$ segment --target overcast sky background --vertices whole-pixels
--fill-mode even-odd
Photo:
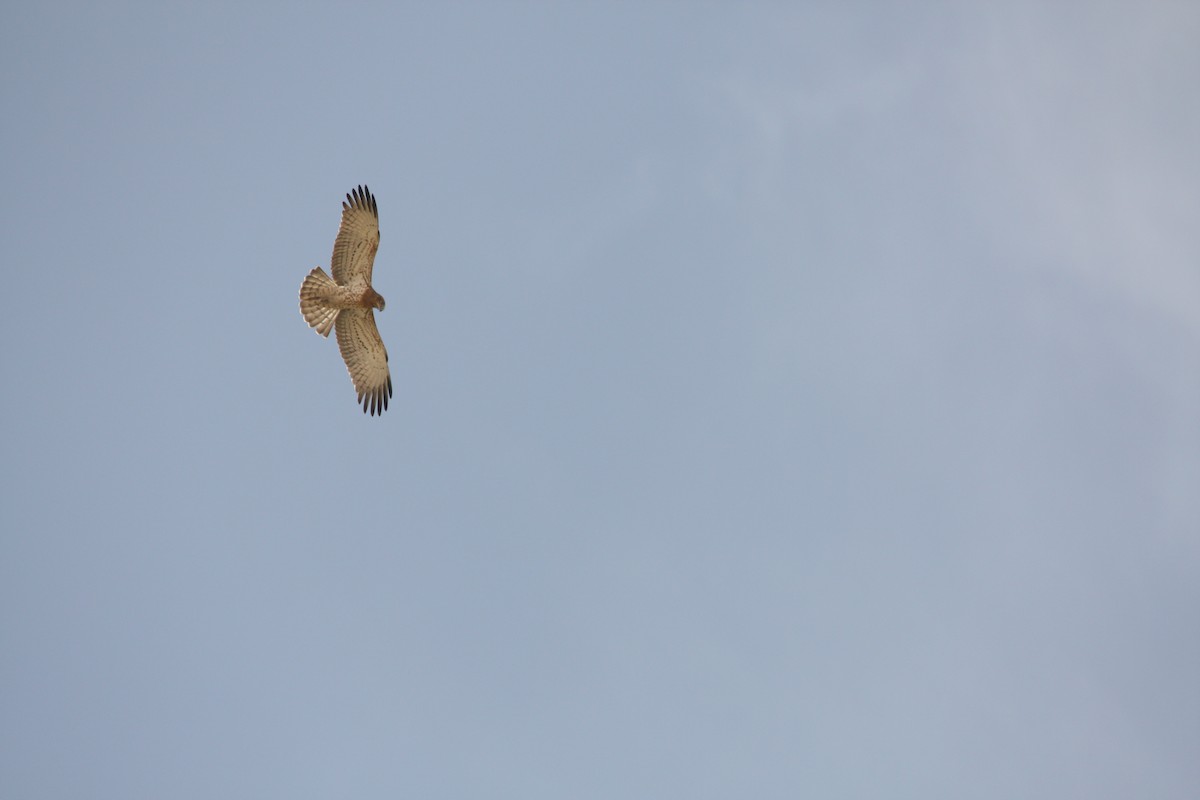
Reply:
[[[1200,774],[1200,10],[1195,3],[678,3],[540,4],[7,4],[0,16],[4,272],[0,501],[0,794],[14,798],[410,798],[1197,797]],[[363,416],[334,343],[309,331],[296,309],[301,278],[329,259],[344,194],[364,182],[377,194],[383,236],[374,271],[396,394],[382,419]]]

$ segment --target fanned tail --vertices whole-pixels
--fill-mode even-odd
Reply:
[[[330,288],[336,288],[337,284],[319,267],[313,269],[303,281],[300,290],[300,311],[306,322],[323,336],[328,337],[341,310],[331,307],[325,299]]]

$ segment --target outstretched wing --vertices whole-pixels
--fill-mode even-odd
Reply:
[[[370,285],[372,275],[373,261],[379,245],[380,238],[376,200],[366,186],[359,186],[347,195],[347,201],[343,203],[342,221],[335,242],[330,264],[333,277],[338,284],[345,285],[361,280]]]
[[[349,308],[341,311],[335,324],[338,345],[365,413],[380,414],[387,408],[392,391],[387,352],[379,333],[371,309]]]

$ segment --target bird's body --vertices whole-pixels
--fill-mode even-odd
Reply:
[[[324,337],[336,329],[339,347],[365,413],[380,414],[387,408],[392,389],[387,353],[374,320],[374,309],[383,310],[386,302],[371,286],[373,262],[379,244],[378,211],[375,199],[366,186],[358,186],[343,204],[342,219],[330,263],[332,278],[319,267],[311,270],[300,287],[300,310],[307,323]]]

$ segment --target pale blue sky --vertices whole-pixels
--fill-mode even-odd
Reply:
[[[1194,798],[1200,788],[1200,103],[1200,8],[1190,2],[1005,4],[205,4],[11,4],[0,14],[5,262],[0,567],[0,795],[16,798],[510,797],[515,798]],[[310,332],[297,311],[297,286],[311,267],[327,266],[344,193],[362,182],[377,194],[383,235],[375,270],[396,395],[382,419],[363,416],[334,344]]]

